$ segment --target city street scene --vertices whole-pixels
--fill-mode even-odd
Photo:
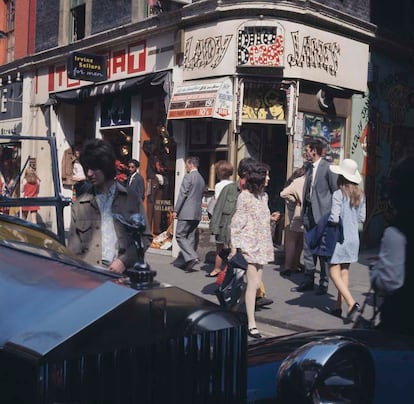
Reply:
[[[414,365],[414,323],[410,315],[414,290],[412,183],[414,176],[414,3],[408,0],[278,0],[254,2],[239,0],[2,0],[0,9],[0,402],[37,404],[148,403],[206,404],[249,403],[301,404],[320,403],[410,403]]]

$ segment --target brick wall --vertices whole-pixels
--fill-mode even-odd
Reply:
[[[332,8],[339,11],[368,22],[370,21],[370,4],[371,0],[317,0],[312,3],[319,3]]]
[[[108,29],[120,26],[131,22],[131,0],[94,0],[92,6],[92,25],[91,30],[92,34],[104,31]]]
[[[59,1],[41,0],[37,0],[36,9],[36,29],[35,52],[38,52],[58,46],[59,22]]]

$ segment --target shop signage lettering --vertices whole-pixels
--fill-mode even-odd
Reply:
[[[156,200],[155,203],[154,209],[158,211],[171,211],[172,209],[172,201],[170,200]]]
[[[188,70],[192,70],[200,68],[204,68],[209,66],[213,69],[219,65],[225,56],[229,45],[233,35],[229,34],[230,35],[224,35],[197,40],[193,49],[192,46],[193,37],[188,38],[185,43],[184,64],[184,68]]]
[[[278,35],[278,27],[246,27],[238,32],[238,45],[237,49],[238,55],[238,66],[273,67],[278,67],[283,65],[284,42],[284,37],[280,32]]]
[[[126,77],[146,70],[146,41],[139,41],[139,42],[131,44],[124,48],[113,51],[104,52],[102,57],[107,58],[107,79],[121,79]],[[50,66],[49,70],[48,91],[51,92],[66,90],[66,89],[79,87],[81,84],[80,78],[75,80],[70,78],[65,65],[59,65],[57,66]],[[105,91],[111,92],[112,84],[108,84],[108,88]]]
[[[308,36],[303,37],[302,44],[300,42],[299,30],[291,33],[293,43],[294,53],[287,55],[287,61],[291,68],[295,66],[302,68],[304,67],[324,70],[332,76],[336,76],[338,70],[340,51],[340,45],[335,42],[323,42],[322,40]]]
[[[67,60],[67,73],[69,78],[95,82],[103,81],[107,80],[107,61],[105,56],[87,54],[74,52],[68,55]]]

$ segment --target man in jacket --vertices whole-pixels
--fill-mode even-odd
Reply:
[[[193,271],[194,267],[200,262],[196,252],[198,241],[197,232],[197,228],[201,218],[201,204],[206,185],[204,180],[198,170],[199,164],[199,158],[194,156],[192,157],[187,157],[185,161],[185,166],[187,173],[183,178],[177,200],[174,209],[173,218],[177,219],[177,223],[175,235],[177,243],[180,247],[182,256],[185,262],[184,269],[187,273]]]
[[[80,156],[80,160],[90,184],[89,188],[80,196],[76,200],[71,209],[71,221],[68,239],[68,248],[87,262],[93,265],[100,265],[105,267],[109,270],[118,273],[123,273],[127,268],[132,267],[139,258],[137,250],[132,237],[125,226],[113,217],[113,214],[121,214],[127,222],[131,215],[138,213],[144,216],[146,227],[141,236],[145,251],[152,241],[152,235],[148,226],[142,202],[134,191],[127,189],[115,180],[116,170],[116,158],[111,144],[99,139],[94,139],[85,144]]]
[[[143,178],[138,171],[140,164],[136,159],[131,159],[128,163],[128,168],[130,175],[128,182],[128,187],[133,190],[137,193],[140,200],[144,201],[145,195],[145,189],[144,180]]]
[[[304,257],[304,281],[298,286],[291,290],[301,292],[310,290],[314,290],[315,267],[318,256],[314,255],[306,241],[306,232],[315,226],[322,216],[330,212],[332,203],[332,194],[337,188],[337,175],[333,174],[329,168],[329,164],[322,156],[324,146],[320,140],[313,138],[305,142],[305,156],[308,162],[311,163],[310,167],[307,171],[304,185],[302,213],[304,222],[305,236],[303,251]],[[320,273],[319,286],[315,294],[322,295],[327,293],[329,279],[328,276],[328,265],[326,257],[319,257],[320,269]]]

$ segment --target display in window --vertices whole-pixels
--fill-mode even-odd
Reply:
[[[326,147],[326,154],[324,157],[329,161],[335,164],[339,164],[343,150],[345,123],[345,118],[332,117],[321,115],[303,113],[303,118],[304,139],[311,137],[314,137],[320,139]]]

